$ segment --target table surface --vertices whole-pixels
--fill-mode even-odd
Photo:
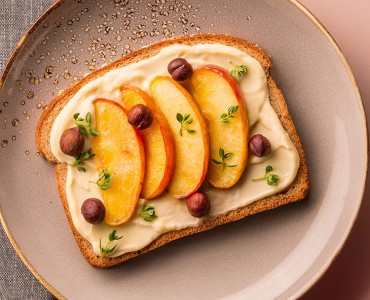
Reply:
[[[359,86],[362,96],[366,113],[370,116],[370,20],[368,16],[370,9],[370,0],[355,0],[351,1],[343,0],[300,0],[323,24],[335,39],[344,53],[351,67]],[[363,203],[357,221],[345,246],[340,254],[325,274],[301,299],[307,300],[312,299],[370,299],[370,261],[369,257],[370,249],[370,240],[367,235],[370,222],[370,180],[367,180]],[[0,223],[0,299],[54,299],[52,295],[36,280],[15,253]],[[0,72],[4,68],[9,55],[22,35],[37,17],[39,17],[55,0],[30,0],[24,1],[0,0]]]

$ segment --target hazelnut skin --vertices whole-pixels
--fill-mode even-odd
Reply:
[[[85,140],[83,136],[78,127],[75,127],[67,129],[62,133],[59,144],[60,144],[61,151],[67,155],[75,157],[81,154],[82,150],[84,146]]]
[[[141,104],[140,104],[133,106],[128,113],[128,120],[129,124],[130,124],[139,130],[142,130],[148,128],[152,123],[153,119],[153,115],[149,108],[148,107]]]
[[[210,209],[210,202],[207,196],[202,192],[196,192],[186,199],[186,203],[188,208],[189,213],[193,216],[199,218],[209,213]]]
[[[81,207],[81,212],[84,218],[88,223],[93,224],[99,224],[104,221],[105,215],[105,207],[103,203],[99,199],[93,198],[87,198],[83,203]]]
[[[267,155],[270,151],[271,145],[269,140],[261,134],[256,134],[250,139],[249,144],[249,148],[252,153],[257,156],[260,157]]]
[[[182,58],[176,58],[171,61],[168,65],[167,69],[170,74],[174,80],[179,81],[183,81],[191,77],[192,73],[193,73],[193,69],[190,63],[186,60]]]

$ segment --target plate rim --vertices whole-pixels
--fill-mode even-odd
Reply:
[[[361,184],[360,194],[362,198],[357,203],[350,221],[350,223],[332,254],[313,277],[302,286],[296,293],[291,296],[294,298],[298,298],[302,296],[316,283],[322,278],[331,265],[337,258],[346,244],[351,233],[358,218],[360,208],[363,201],[368,170],[369,156],[369,135],[365,107],[364,109],[363,101],[360,90],[351,68],[342,50],[334,38],[321,22],[310,10],[297,0],[288,0],[305,14],[321,32],[332,46],[337,54],[346,70],[353,87],[360,110],[364,131],[365,151],[366,155],[363,170],[364,175]]]
[[[364,129],[365,150],[365,162],[363,171],[365,175],[362,180],[360,191],[361,199],[357,203],[350,220],[349,226],[344,233],[336,248],[331,255],[311,279],[306,282],[296,293],[292,295],[292,299],[300,297],[310,289],[314,284],[320,280],[343,249],[358,217],[359,210],[362,204],[365,188],[366,180],[366,176],[368,169],[369,143],[368,124],[361,94],[357,82],[346,58],[343,52],[333,37],[326,28],[312,12],[297,0],[285,0],[292,4],[306,16],[320,31],[333,48],[341,61],[352,84],[353,88],[360,110],[362,124]],[[0,90],[2,90],[5,80],[18,54],[30,36],[48,16],[58,9],[67,0],[57,0],[47,8],[41,16],[37,18],[17,43],[7,61],[0,77]],[[41,284],[58,299],[66,299],[63,295],[54,288],[46,279],[42,277],[29,261],[18,245],[10,231],[0,206],[0,223],[3,227],[4,231],[17,254],[24,264]]]

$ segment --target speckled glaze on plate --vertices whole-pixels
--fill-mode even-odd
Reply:
[[[321,276],[341,249],[351,229],[361,203],[367,167],[367,136],[365,115],[356,83],[343,55],[331,37],[313,16],[297,2],[284,0],[213,1],[125,0],[104,1],[66,0],[57,2],[32,28],[19,43],[0,81],[0,218],[16,251],[37,278],[58,298],[79,299],[115,298],[206,299],[224,298],[257,299],[285,299],[299,297]],[[58,195],[54,177],[54,167],[46,162],[38,155],[34,140],[34,129],[42,110],[58,92],[87,73],[136,49],[167,37],[198,33],[225,33],[252,40],[260,45],[271,55],[273,62],[272,74],[284,94],[306,152],[312,187],[309,196],[306,200],[247,218],[203,233],[181,239],[108,270],[95,269],[86,263],[74,241]]]

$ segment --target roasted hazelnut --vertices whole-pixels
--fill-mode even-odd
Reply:
[[[182,58],[178,58],[174,59],[169,63],[167,68],[173,79],[177,81],[183,81],[187,79],[192,75],[193,71],[193,69],[190,63],[186,60]]]
[[[62,134],[59,144],[60,144],[61,151],[67,155],[73,156],[77,156],[81,153],[84,146],[85,140],[78,127],[74,127],[72,128],[66,129]]]
[[[261,134],[256,134],[250,139],[249,144],[249,148],[252,153],[257,156],[260,157],[264,156],[269,153],[271,145],[268,139]]]
[[[81,207],[81,212],[84,218],[88,223],[93,224],[97,224],[102,223],[105,217],[105,207],[103,203],[99,199],[93,198],[87,198],[83,203]]]
[[[149,108],[148,107],[141,104],[140,104],[133,106],[130,110],[128,114],[128,121],[131,125],[140,130],[142,130],[148,128],[152,123],[153,119],[153,115]]]
[[[193,216],[199,218],[209,213],[210,209],[210,202],[207,196],[202,192],[196,192],[186,199],[186,201],[189,213]]]

